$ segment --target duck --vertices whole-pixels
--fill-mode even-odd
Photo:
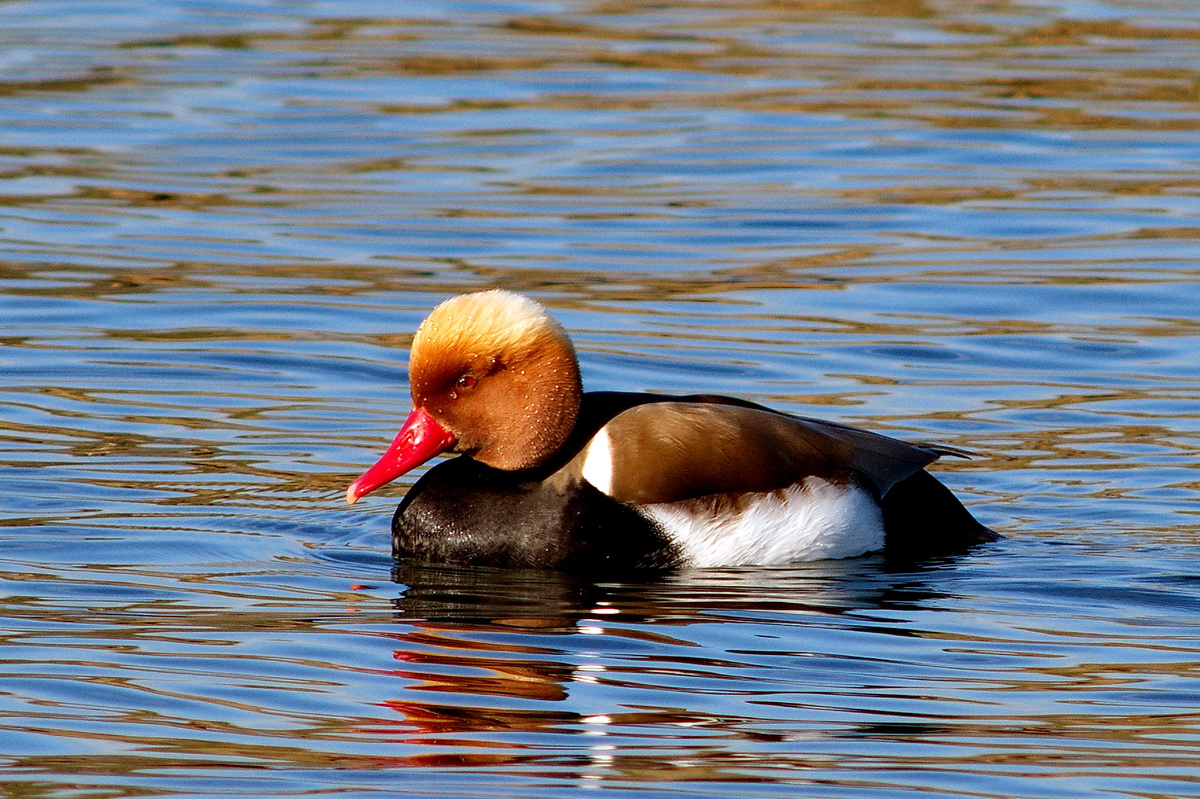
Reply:
[[[907,442],[840,423],[793,415],[735,397],[583,390],[579,361],[569,335],[541,304],[521,294],[497,288],[455,296],[436,306],[414,333],[408,366],[412,410],[384,454],[346,489],[349,504],[442,454],[457,455],[427,468],[398,505],[391,524],[393,556],[401,562],[551,569],[586,572],[722,567],[763,567],[878,553],[907,560],[954,554],[995,538],[926,467],[944,455],[966,456],[956,448]]]

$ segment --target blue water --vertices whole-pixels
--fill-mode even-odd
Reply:
[[[409,796],[1018,797],[1200,797],[1200,267],[1200,99],[1195,68],[1200,9],[1170,0],[960,4],[912,2],[127,2],[9,0],[0,7],[0,785],[12,797]],[[644,582],[591,584],[553,573],[395,565],[389,556],[388,518],[407,481],[346,507],[344,486],[376,458],[408,410],[405,368],[410,334],[434,303],[459,292],[495,285],[535,295],[573,332],[590,389],[718,392],[976,453],[936,468],[979,518],[1006,537],[967,555],[897,571],[874,558],[782,568],[691,571]]]

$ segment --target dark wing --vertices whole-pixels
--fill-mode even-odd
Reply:
[[[603,490],[618,501],[640,503],[666,502],[718,493],[768,491],[783,488],[811,475],[838,481],[863,478],[882,496],[894,484],[918,472],[940,456],[936,449],[914,446],[888,437],[831,422],[793,417],[757,407],[707,402],[663,402],[639,405],[620,412],[600,429],[599,437],[606,437],[611,457],[611,480]],[[593,442],[567,467],[579,472],[597,444]]]

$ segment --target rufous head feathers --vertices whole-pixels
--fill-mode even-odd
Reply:
[[[423,408],[458,440],[455,448],[492,467],[509,470],[530,468],[542,464],[563,446],[577,419],[582,388],[575,351],[564,329],[536,301],[507,291],[492,290],[453,297],[437,306],[420,326],[412,344],[409,372],[414,407]]]

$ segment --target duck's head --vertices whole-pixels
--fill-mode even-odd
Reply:
[[[545,463],[565,444],[578,417],[582,388],[575,351],[565,331],[537,302],[512,292],[493,290],[454,297],[437,306],[417,330],[411,349],[409,372],[413,410],[384,456],[348,487],[347,499],[350,503],[441,453],[451,451],[467,455],[486,465],[503,470],[528,469]]]

